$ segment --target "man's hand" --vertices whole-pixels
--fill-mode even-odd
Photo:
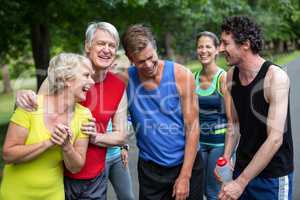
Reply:
[[[182,177],[178,177],[175,182],[174,186],[173,187],[173,192],[172,197],[175,197],[175,200],[183,200],[187,199],[189,195],[190,179],[188,178]]]
[[[30,112],[36,110],[38,105],[37,104],[37,96],[35,92],[31,90],[19,90],[21,91],[17,91],[16,96],[16,104],[17,106],[22,108]]]
[[[220,193],[219,191],[218,199],[221,200],[235,200],[239,198],[242,194],[245,188],[245,186],[244,186],[237,181],[235,180],[223,185],[222,186]]]
[[[83,123],[81,127],[81,131],[85,134],[89,136],[90,142],[90,143],[95,144],[97,143],[97,134],[98,136],[96,125],[96,120],[95,118],[91,118],[90,120],[89,118],[89,122]]]
[[[89,136],[97,134],[97,130],[96,119],[94,118],[90,118],[88,122],[82,124],[81,129],[82,132],[87,135],[91,135]]]

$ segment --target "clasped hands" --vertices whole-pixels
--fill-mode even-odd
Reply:
[[[72,147],[72,144],[73,134],[70,127],[60,123],[58,124],[57,124],[51,134],[50,141],[52,144],[53,145],[58,145],[62,147],[62,149],[66,151],[67,150],[71,147]]]

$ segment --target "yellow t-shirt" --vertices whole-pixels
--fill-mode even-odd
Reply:
[[[64,200],[63,169],[63,160],[61,147],[57,146],[54,146],[44,152],[34,159],[30,161],[17,164],[7,164],[4,168],[0,194],[0,199],[7,200]],[[11,119],[11,122],[28,129],[28,134],[25,145],[35,144],[50,138],[51,134],[44,124],[43,96],[38,96],[38,110],[33,112],[28,112],[20,108],[16,109]],[[88,136],[83,134],[80,129],[82,123],[87,121],[92,116],[89,110],[79,104],[76,104],[70,126],[73,134],[73,142],[79,138],[87,138]]]

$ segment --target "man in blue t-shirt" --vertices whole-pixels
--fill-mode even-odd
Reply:
[[[132,123],[136,133],[137,143],[139,150],[138,172],[140,188],[139,198],[152,200],[171,199],[181,200],[184,199],[198,200],[203,198],[203,185],[202,181],[203,171],[201,157],[198,153],[199,132],[198,105],[193,74],[183,66],[173,62],[159,59],[157,54],[155,41],[149,28],[142,25],[133,25],[127,29],[122,39],[123,46],[126,54],[133,66],[128,69],[127,88],[127,92],[129,104],[129,111],[132,118]]]

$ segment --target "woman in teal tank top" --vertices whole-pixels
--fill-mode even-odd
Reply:
[[[201,130],[200,141],[200,150],[203,158],[205,174],[204,177],[204,190],[207,200],[216,200],[220,189],[220,185],[214,175],[214,171],[217,159],[224,154],[224,150],[225,134],[228,134],[227,128],[227,124],[231,121],[231,117],[227,110],[229,111],[230,102],[230,98],[227,93],[226,84],[226,72],[217,66],[216,62],[216,57],[218,53],[219,41],[215,34],[210,32],[204,31],[206,32],[201,32],[197,38],[197,57],[202,66],[202,69],[195,73],[196,85],[196,91],[199,101],[199,117]]]
[[[133,200],[135,199],[133,191],[133,189],[130,172],[128,164],[128,157],[129,145],[125,145],[121,147],[117,146],[108,147],[107,149],[106,160],[106,164],[105,168],[108,179],[111,183],[112,185],[118,200]],[[107,129],[107,133],[110,134],[113,130],[112,126],[112,122],[110,119]],[[128,118],[128,125],[129,127],[131,122]]]

